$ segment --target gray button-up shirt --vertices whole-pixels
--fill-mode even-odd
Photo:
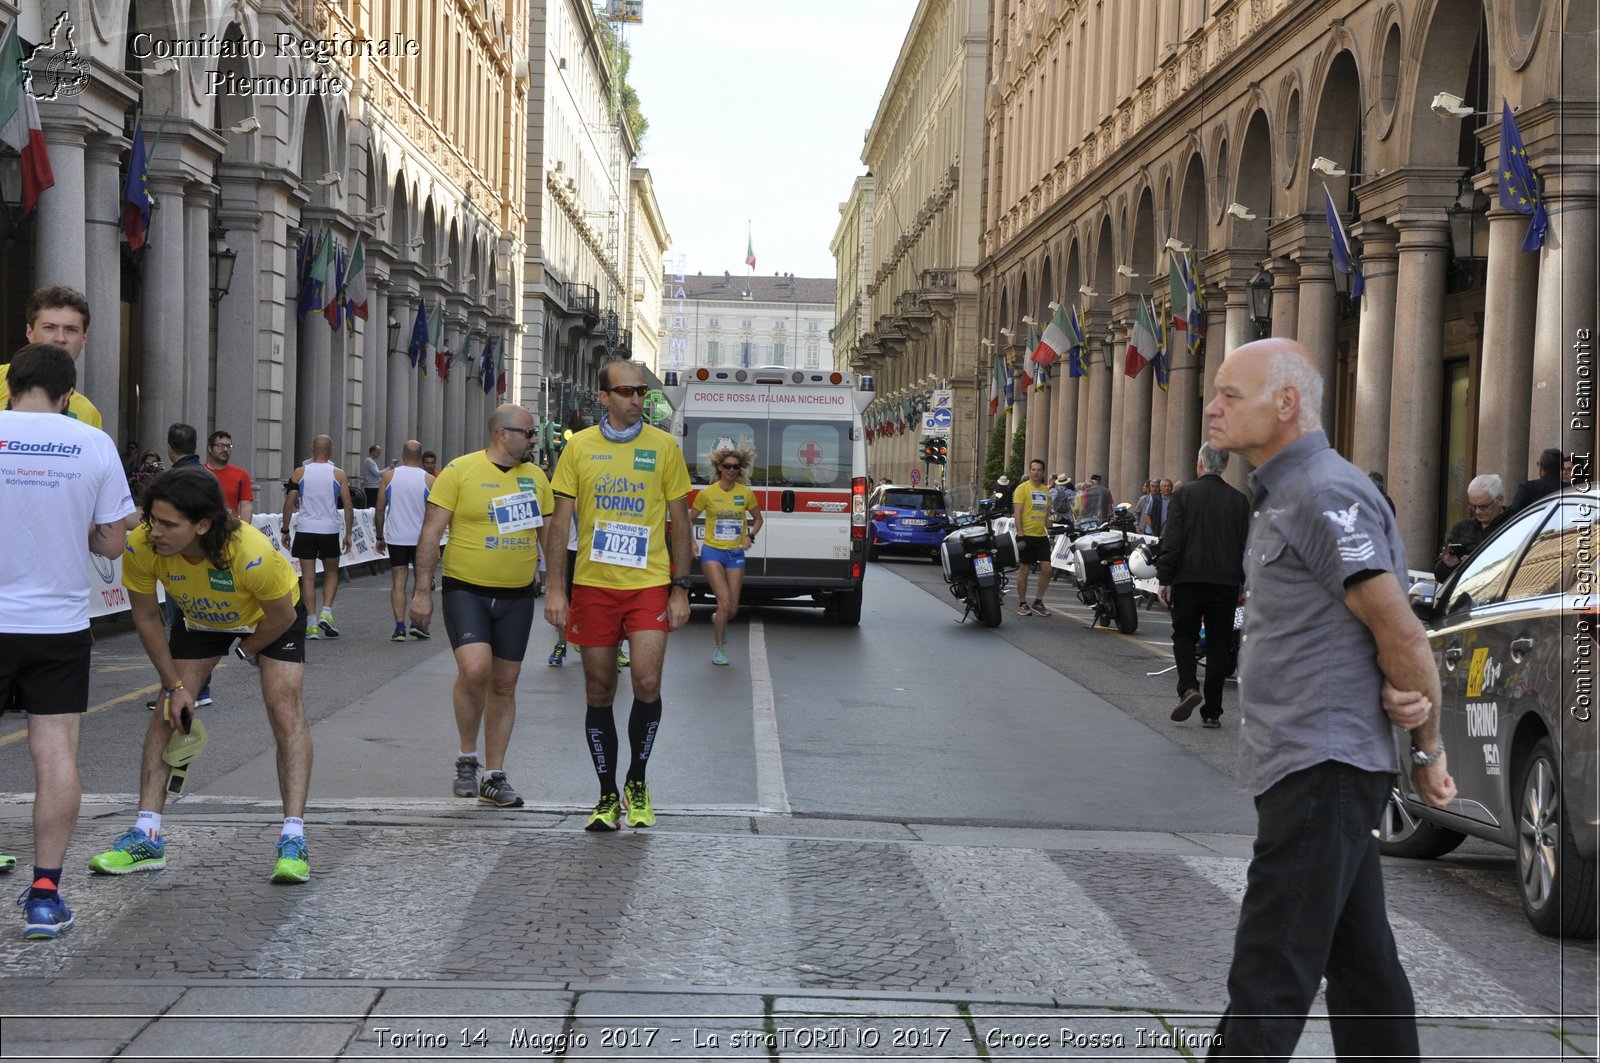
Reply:
[[[1288,775],[1331,759],[1370,771],[1398,771],[1391,725],[1379,701],[1383,677],[1377,665],[1377,647],[1371,632],[1345,605],[1345,582],[1362,571],[1393,571],[1405,587],[1407,569],[1402,542],[1392,513],[1367,475],[1332,449],[1321,430],[1303,435],[1250,474],[1254,498],[1245,558],[1247,601],[1240,661],[1241,734],[1236,782],[1240,789],[1257,796]]]

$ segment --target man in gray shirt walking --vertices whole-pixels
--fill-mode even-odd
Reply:
[[[1209,1058],[1287,1059],[1293,1053],[1322,978],[1338,1058],[1418,1059],[1414,998],[1387,919],[1377,841],[1373,834],[1398,769],[1390,721],[1411,730],[1413,780],[1422,798],[1441,807],[1455,796],[1439,733],[1440,685],[1423,629],[1410,610],[1402,587],[1407,565],[1395,520],[1368,476],[1333,451],[1318,421],[1323,382],[1300,346],[1287,339],[1271,338],[1242,346],[1229,354],[1216,374],[1216,395],[1206,407],[1209,442],[1253,463],[1251,520],[1245,555],[1246,615],[1240,663],[1241,717],[1237,785],[1254,796],[1259,822],[1228,980],[1229,1003]]]

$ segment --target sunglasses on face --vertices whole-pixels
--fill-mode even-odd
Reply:
[[[649,389],[646,385],[623,385],[604,389],[612,393],[626,399],[645,396]]]
[[[720,464],[721,469],[733,471],[739,471],[743,467],[741,463],[725,463]]]
[[[538,428],[524,428],[507,426],[503,429],[508,432],[519,433],[529,440],[533,440],[538,435]]]

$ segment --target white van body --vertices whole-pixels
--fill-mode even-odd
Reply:
[[[717,480],[709,463],[710,450],[724,437],[753,447],[756,457],[746,477],[758,496],[765,523],[753,549],[747,552],[743,592],[745,601],[805,600],[825,608],[835,623],[859,624],[867,545],[865,508],[868,480],[863,411],[872,399],[872,379],[828,370],[799,370],[783,367],[704,366],[666,372],[663,392],[673,408],[670,430],[682,448],[695,492]],[[690,577],[697,597],[710,593],[697,561]],[[694,529],[697,540],[704,538],[703,521]]]

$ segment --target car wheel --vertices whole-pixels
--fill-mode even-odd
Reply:
[[[1432,859],[1446,854],[1457,848],[1465,839],[1465,834],[1442,827],[1420,818],[1404,804],[1398,787],[1393,787],[1377,827],[1380,851],[1387,856],[1417,859]]]
[[[1564,813],[1560,769],[1551,739],[1547,736],[1537,741],[1520,763],[1513,792],[1516,802],[1517,830],[1516,854],[1520,897],[1528,920],[1541,934],[1579,938],[1594,937],[1596,928],[1596,861],[1584,858],[1575,847],[1570,821]]]
[[[869,545],[866,552],[866,557],[868,562],[877,562],[880,557],[880,551]]]

